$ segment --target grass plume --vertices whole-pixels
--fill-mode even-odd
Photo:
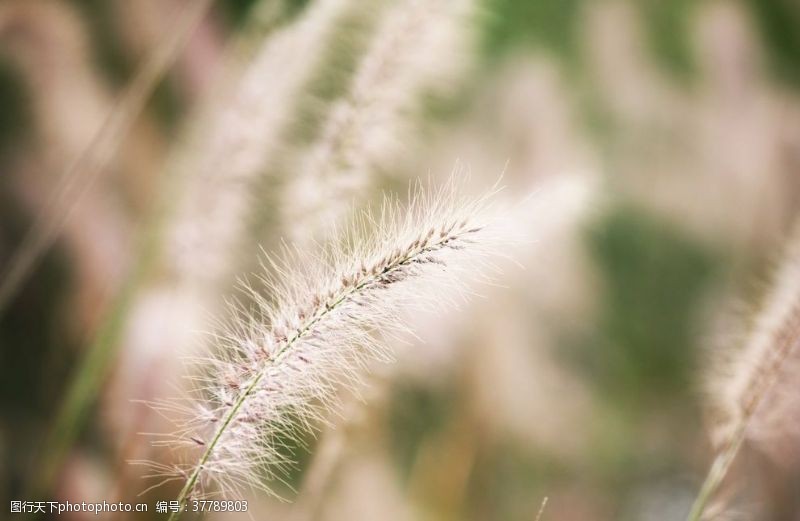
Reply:
[[[280,479],[290,462],[282,455],[280,443],[298,428],[312,430],[339,406],[336,390],[340,385],[357,389],[370,360],[390,360],[385,340],[409,330],[407,312],[451,304],[467,294],[467,281],[485,278],[497,249],[487,229],[492,214],[488,196],[474,199],[459,196],[452,182],[440,189],[428,191],[418,185],[411,190],[409,207],[404,207],[395,199],[386,199],[379,212],[364,212],[352,226],[314,256],[287,248],[280,259],[271,259],[263,277],[270,299],[250,290],[250,306],[235,305],[228,325],[220,335],[217,353],[202,364],[207,368],[199,378],[196,400],[187,412],[168,444],[185,445],[199,454],[186,466],[158,468],[166,480],[184,480],[181,501],[213,482],[228,494],[250,486],[270,491],[263,481],[264,471],[270,479]],[[167,403],[156,406],[173,410]]]
[[[767,295],[763,309],[757,317],[749,338],[741,350],[735,353],[723,364],[724,372],[717,382],[713,394],[719,401],[720,419],[715,437],[718,443],[718,449],[703,485],[687,519],[693,521],[704,519],[711,503],[745,442],[750,442],[759,449],[767,453],[774,451],[785,455],[787,446],[777,447],[781,440],[786,440],[788,435],[796,439],[798,399],[791,391],[800,369],[800,284],[800,228],[790,242],[783,262]]]

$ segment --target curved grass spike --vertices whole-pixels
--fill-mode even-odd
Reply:
[[[758,316],[750,337],[742,349],[732,355],[724,366],[724,374],[715,382],[714,397],[721,402],[723,421],[718,425],[719,437],[722,441],[686,521],[699,521],[704,518],[709,506],[723,482],[744,443],[749,440],[768,451],[770,445],[762,442],[764,437],[774,440],[776,431],[791,430],[796,421],[797,401],[790,398],[797,393],[781,393],[781,389],[790,389],[795,385],[800,343],[800,226],[790,242],[783,262],[766,299],[764,308]]]
[[[295,418],[303,429],[311,430],[333,410],[338,409],[337,386],[356,388],[370,361],[391,359],[382,337],[394,336],[408,330],[407,312],[445,305],[466,294],[469,280],[485,279],[492,266],[486,256],[498,254],[489,229],[490,209],[487,198],[469,199],[457,195],[453,183],[429,193],[418,186],[411,191],[409,207],[403,208],[395,199],[387,199],[378,214],[364,213],[353,227],[313,258],[287,249],[280,261],[274,261],[264,280],[270,290],[270,301],[249,289],[253,303],[248,309],[233,307],[233,318],[219,338],[218,354],[203,361],[211,369],[199,377],[199,392],[190,417],[176,421],[175,443],[201,451],[193,463],[165,473],[169,479],[186,479],[177,499],[182,503],[212,479],[224,492],[239,491],[243,485],[271,492],[261,477],[265,469],[269,478],[278,479],[290,463],[279,452],[281,437],[296,432]],[[173,512],[172,521],[181,515]],[[176,405],[173,410],[187,410]],[[152,464],[163,471],[163,465]]]

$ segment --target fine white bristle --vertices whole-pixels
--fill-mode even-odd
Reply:
[[[230,318],[219,334],[216,352],[201,363],[205,369],[198,375],[193,404],[169,409],[176,417],[178,429],[166,442],[193,448],[190,462],[171,470],[158,469],[162,479],[176,478],[186,480],[182,498],[214,489],[229,493],[255,487],[270,491],[270,480],[280,480],[292,460],[282,444],[297,437],[297,430],[315,430],[338,405],[338,387],[358,388],[363,374],[373,360],[391,360],[386,339],[409,331],[408,312],[450,305],[469,294],[468,282],[484,279],[494,271],[490,258],[499,250],[490,230],[491,212],[487,197],[472,199],[459,196],[452,181],[443,188],[427,192],[417,185],[410,190],[408,207],[388,197],[378,212],[363,212],[348,229],[316,254],[286,248],[279,259],[268,259],[260,279],[267,291],[260,293],[247,284],[247,305],[233,304]]]

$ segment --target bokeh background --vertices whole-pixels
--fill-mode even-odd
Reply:
[[[741,345],[800,205],[800,4],[791,0],[449,0],[420,7],[398,0],[223,0],[213,2],[140,112],[119,104],[144,62],[167,47],[193,2],[186,0],[4,0],[0,1],[0,269],[7,271],[24,240],[43,223],[54,239],[0,310],[0,512],[13,500],[149,501],[173,499],[180,486],[169,485],[136,496],[151,484],[129,460],[171,461],[143,432],[168,432],[169,423],[141,402],[176,396],[185,373],[182,358],[210,348],[207,335],[240,277],[258,269],[259,248],[274,252],[283,241],[304,245],[325,236],[327,226],[389,191],[403,195],[411,179],[445,180],[456,163],[470,171],[467,190],[485,190],[503,174],[504,201],[531,197],[514,215],[523,243],[497,283],[454,313],[411,319],[418,336],[397,346],[397,363],[375,368],[361,397],[343,396],[344,409],[315,435],[296,442],[296,469],[274,491],[290,502],[248,494],[252,519],[534,520],[547,496],[543,520],[683,520],[713,457],[712,432],[715,397],[707,392],[717,358]],[[730,519],[800,520],[800,462],[795,451],[768,455],[746,446],[726,485]],[[124,114],[132,123],[117,139],[95,141],[108,114]],[[108,158],[67,168],[84,151]],[[106,516],[110,519],[164,519],[152,513]],[[80,188],[53,199],[68,179]],[[215,514],[207,519],[239,519],[247,516]],[[91,519],[93,514],[69,514],[62,519]]]

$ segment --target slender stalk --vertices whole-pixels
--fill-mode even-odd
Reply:
[[[261,380],[265,375],[267,371],[263,371],[256,376],[234,404],[225,418],[215,436],[209,444],[177,497],[178,502],[182,505],[196,485],[202,470],[229,424],[233,421],[239,410]],[[173,511],[169,518],[169,521],[175,521],[180,517],[182,510]]]
[[[745,429],[741,428],[732,438],[726,449],[720,452],[715,458],[693,504],[687,517],[687,521],[701,521],[706,508],[716,493],[728,472],[738,453],[745,438]]]
[[[201,0],[187,9],[176,29],[143,65],[90,144],[65,172],[62,183],[53,196],[52,204],[63,205],[72,191],[77,190],[67,206],[51,220],[38,222],[12,260],[7,275],[0,284],[0,313],[12,297],[39,257],[51,244],[60,226],[79,202],[82,195],[100,170],[111,159],[155,87],[177,57],[213,0]],[[34,494],[43,493],[49,489],[68,449],[75,439],[102,382],[113,353],[114,339],[118,337],[124,322],[123,318],[131,305],[136,288],[152,264],[158,235],[157,225],[162,214],[158,213],[145,227],[140,255],[110,308],[110,316],[102,326],[71,383],[65,399],[43,444],[40,459],[42,469],[36,476],[36,482],[31,485]],[[78,183],[80,176],[84,183]]]
[[[535,521],[541,521],[542,518],[544,514],[548,501],[548,497],[544,497],[539,510],[535,519]]]
[[[43,211],[9,262],[8,268],[0,279],[0,314],[4,311],[43,253],[47,251],[56,239],[60,230],[78,206],[83,197],[103,169],[111,162],[150,96],[173,63],[210,6],[213,0],[195,0],[180,19],[176,28],[139,69],[111,112],[107,116],[85,149],[68,165],[48,203],[54,211]]]

